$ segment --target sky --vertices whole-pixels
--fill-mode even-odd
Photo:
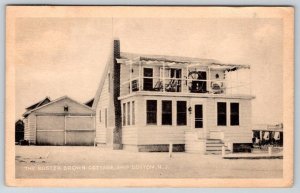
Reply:
[[[283,75],[282,70],[284,66],[282,54],[282,21],[278,19],[236,18],[224,18],[220,19],[214,18],[118,18],[18,18],[16,23],[15,50],[16,56],[15,60],[16,72],[16,119],[20,118],[24,112],[26,107],[48,96],[52,99],[67,95],[80,102],[85,102],[94,97],[102,75],[103,70],[111,52],[113,38],[120,39],[122,52],[128,52],[145,54],[170,55],[214,59],[226,63],[249,64],[251,68],[251,80],[252,86],[251,91],[255,98],[252,103],[252,120],[254,124],[262,123],[271,124],[282,122],[282,107]]]

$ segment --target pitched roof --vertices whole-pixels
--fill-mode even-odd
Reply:
[[[47,104],[51,102],[50,97],[46,97],[46,98],[26,108],[25,107],[26,111],[23,115],[23,117],[27,117],[30,113],[31,111],[39,107]]]
[[[88,109],[92,111],[94,111],[93,109],[86,105],[78,102],[75,100],[67,96],[62,96],[64,97],[61,97],[46,104],[38,107],[29,111],[26,112],[27,114],[26,116],[27,116],[31,113],[37,110],[45,107],[56,102],[61,100],[68,99]],[[25,117],[24,115],[25,115],[25,113],[24,114],[23,117],[24,116]]]
[[[86,105],[90,107],[92,107],[92,106],[94,102],[94,98],[93,98],[88,101],[84,103]]]
[[[20,119],[19,119],[14,123],[17,124],[24,124],[24,122]]]
[[[220,61],[212,59],[208,59],[192,57],[177,56],[159,55],[153,55],[137,54],[133,53],[121,52],[121,59],[135,60],[146,61],[158,61],[162,62],[179,63],[188,65],[193,66],[198,63],[205,65],[224,67],[226,67],[230,69],[235,67],[236,68],[250,68],[250,65],[240,64],[233,64],[221,63]]]
[[[186,63],[195,62],[214,63],[218,63],[218,61],[216,60],[211,59],[207,59],[191,57],[176,56],[162,55],[153,55],[139,54],[133,53],[121,52],[121,58],[133,60],[134,59],[144,60],[149,61],[158,61],[171,62]]]
[[[99,83],[98,90],[97,88],[96,94],[94,98],[94,103],[93,101],[92,109],[95,110],[99,101],[102,90],[103,87],[105,82],[106,76],[108,73],[110,69],[111,67],[112,69],[113,63],[113,55],[111,52],[111,55],[108,60],[106,64],[105,68],[102,74],[101,79]]]
[[[26,107],[26,110],[31,110],[36,108],[46,103],[52,101],[49,99],[51,98],[47,96],[46,98],[36,103],[35,103],[32,105],[28,107]]]

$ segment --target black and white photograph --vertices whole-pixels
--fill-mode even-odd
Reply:
[[[293,7],[131,7],[71,6],[7,6],[7,55],[6,74],[7,80],[6,115],[6,169],[7,183],[16,186],[45,186],[82,186],[86,183],[106,187],[130,186],[189,187],[289,187],[293,182],[293,65]]]

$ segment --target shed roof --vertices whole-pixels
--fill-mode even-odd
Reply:
[[[47,96],[46,98],[26,108],[25,107],[26,111],[23,115],[23,117],[27,118],[26,117],[31,113],[31,111],[39,107],[49,103],[51,102],[50,97]]]
[[[40,101],[31,105],[32,106],[26,107],[26,110],[31,110],[43,105],[43,104],[47,103],[51,101],[50,99],[51,98],[47,96],[47,97]]]
[[[90,107],[75,100],[67,96],[62,96],[64,97],[61,97],[48,103],[38,107],[29,111],[28,111],[25,113],[23,114],[24,118],[26,113],[26,117],[27,116],[31,113],[35,111],[45,107],[59,101],[66,99],[68,99],[83,107],[88,109],[92,111],[94,110]]]
[[[90,107],[92,107],[94,102],[94,98],[93,98],[88,101],[84,103],[86,105]]]

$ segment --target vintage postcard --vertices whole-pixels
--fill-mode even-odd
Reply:
[[[293,186],[294,96],[294,7],[179,7],[135,6],[131,7],[113,6],[6,6],[6,183],[10,186],[89,187],[289,187]]]

